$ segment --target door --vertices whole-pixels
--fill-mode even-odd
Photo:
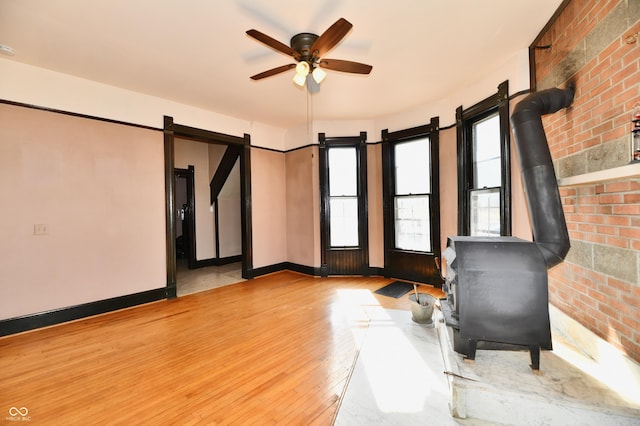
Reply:
[[[442,283],[439,269],[440,247],[439,194],[438,170],[438,119],[434,117],[428,125],[391,133],[383,130],[383,203],[385,246],[385,275],[390,277],[429,284],[440,287]]]
[[[178,263],[185,262],[189,269],[193,269],[196,267],[195,248],[195,218],[194,211],[195,199],[194,194],[195,190],[194,171],[194,166],[189,166],[189,169],[175,169],[175,186],[176,226],[176,259]]]

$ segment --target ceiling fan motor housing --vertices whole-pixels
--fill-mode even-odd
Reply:
[[[313,58],[313,52],[309,51],[319,36],[315,34],[311,33],[301,33],[293,36],[290,42],[290,47],[301,55],[300,60],[303,61],[312,62]]]

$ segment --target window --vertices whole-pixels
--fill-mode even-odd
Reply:
[[[429,155],[430,147],[428,138],[413,141],[394,144],[395,172],[394,218],[395,240],[395,249],[425,252],[431,252],[430,211],[430,160]]]
[[[383,216],[384,222],[384,275],[400,279],[437,285],[441,282],[439,270],[440,245],[439,198],[439,117],[432,117],[429,124],[392,132],[382,131]]]
[[[501,178],[501,166],[500,125],[499,116],[496,111],[486,118],[471,123],[472,142],[472,182],[470,190],[470,236],[501,236],[500,198]]]
[[[329,178],[328,184],[329,188],[329,237],[331,247],[346,247],[359,245],[358,226],[357,156],[356,147],[330,147],[327,149]]]
[[[458,135],[459,175],[459,235],[490,236],[511,235],[510,202],[510,162],[508,112],[508,82],[503,82],[495,95],[466,110],[459,107],[457,111]]]
[[[349,137],[326,137],[324,133],[319,133],[319,177],[321,196],[320,232],[321,246],[321,275],[369,275],[368,239],[367,196],[367,155],[366,132],[361,132],[359,136]]]

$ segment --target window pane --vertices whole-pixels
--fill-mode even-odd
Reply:
[[[330,245],[334,247],[359,246],[358,233],[358,201],[357,197],[339,197],[330,199]]]
[[[429,204],[429,196],[405,196],[405,197],[395,197],[395,229],[396,233],[395,242],[396,248],[406,250],[429,252],[431,251]]]
[[[347,147],[345,148],[328,148],[328,155],[329,181],[329,196],[357,196],[357,172],[356,147]]]
[[[396,144],[394,149],[396,173],[396,195],[423,194],[430,193],[430,153],[429,138],[400,143]]]
[[[496,114],[473,124],[473,187],[478,189],[488,187],[496,187],[501,186],[501,168],[500,129],[499,115]]]
[[[494,188],[492,189],[471,191],[470,216],[470,236],[500,236],[501,232],[500,213],[500,188]]]

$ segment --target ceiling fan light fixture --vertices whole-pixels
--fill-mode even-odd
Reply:
[[[306,83],[307,89],[310,94],[314,94],[319,92],[320,90],[320,84],[314,80],[312,73],[306,76]]]
[[[299,73],[296,73],[293,78],[293,82],[299,86],[302,87],[305,85],[306,77],[307,76]]]
[[[312,74],[314,81],[319,84],[323,81],[326,76],[326,72],[317,66],[313,71]]]
[[[305,61],[302,61],[297,64],[296,68],[296,72],[297,76],[298,74],[302,76],[302,77],[306,77],[307,74],[309,74],[310,68],[309,64]]]

